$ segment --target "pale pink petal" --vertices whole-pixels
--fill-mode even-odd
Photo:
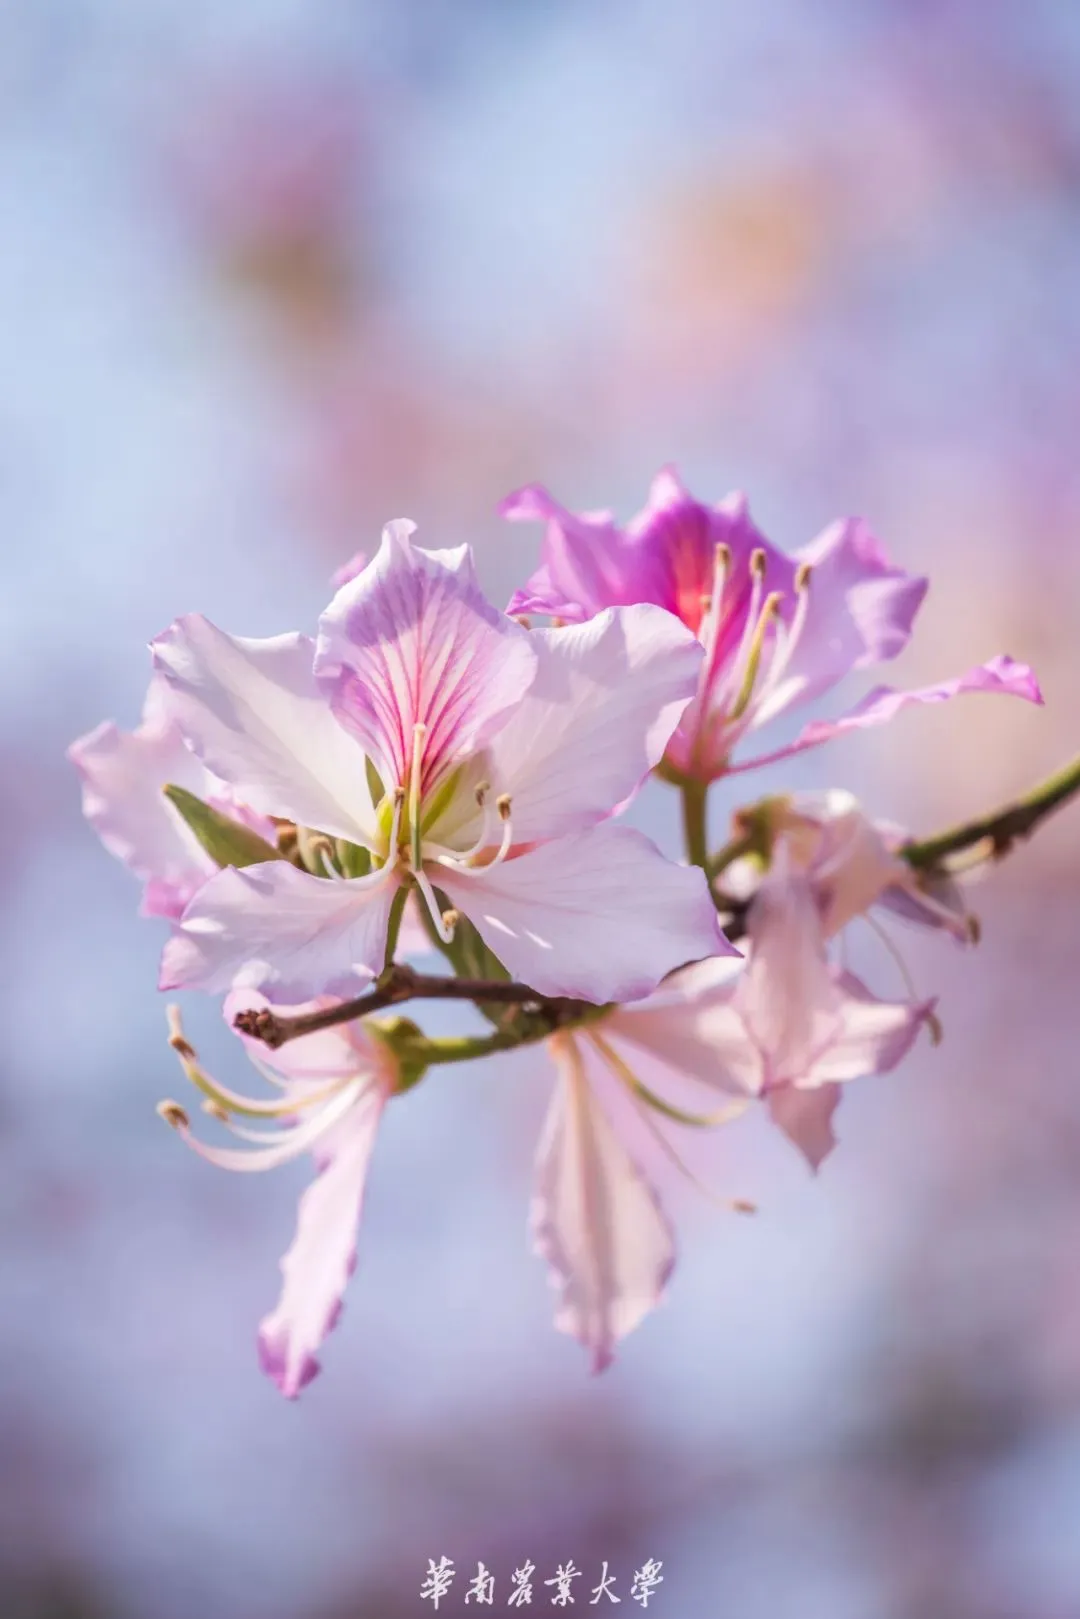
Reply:
[[[262,1041],[235,1030],[235,1019],[239,1012],[272,1008],[278,1016],[291,1017],[333,1005],[337,997],[323,995],[295,1005],[274,1001],[255,988],[241,987],[231,990],[225,997],[222,1010],[225,1021],[238,1035],[248,1052],[260,1065],[271,1069],[287,1081],[301,1083],[347,1078],[366,1068],[376,1071],[384,1064],[385,1047],[364,1032],[362,1023],[339,1024],[288,1042],[274,1051]]]
[[[695,963],[670,976],[647,998],[621,1005],[605,1019],[601,1030],[648,1054],[653,1061],[714,1091],[737,1097],[758,1095],[765,1078],[762,1058],[734,1001],[745,974],[746,962],[738,957],[723,956]],[[663,1090],[665,1097],[670,1095],[670,1086]]]
[[[863,811],[852,794],[838,789],[793,794],[786,808],[779,813],[776,824],[793,867],[809,875],[821,915],[821,924],[826,938],[832,937],[856,916],[862,915],[895,885],[914,886],[915,878],[911,869],[895,852],[895,844]]]
[[[197,888],[216,868],[175,809],[163,795],[163,787],[171,782],[205,798],[210,780],[204,766],[185,745],[178,729],[160,716],[153,680],[143,723],[132,733],[125,733],[108,721],[70,745],[67,754],[81,776],[83,811],[108,850],[145,881],[144,914],[178,917]]]
[[[336,714],[372,759],[387,789],[404,783],[412,756],[414,727],[426,725],[423,790],[427,792],[446,767],[484,747],[524,696],[535,674],[536,658],[528,632],[487,603],[476,581],[467,546],[454,551],[426,551],[410,543],[411,524],[401,522],[387,526],[378,555],[365,570],[340,590],[321,619],[316,668]]]
[[[919,1032],[934,1011],[934,1000],[892,1002],[878,999],[850,973],[836,974],[838,997],[839,1024],[833,1039],[797,1082],[803,1086],[814,1086],[888,1072],[906,1056]]]
[[[815,1173],[837,1143],[832,1124],[833,1116],[841,1098],[841,1087],[837,1084],[826,1084],[813,1089],[800,1089],[791,1085],[784,1085],[767,1093],[767,1103],[772,1120],[803,1154]]]
[[[368,564],[369,558],[366,551],[360,550],[354,553],[342,566],[337,569],[331,577],[331,584],[335,592],[359,575]]]
[[[940,703],[967,692],[983,692],[1017,696],[1041,706],[1043,699],[1036,677],[1030,667],[1005,655],[1000,655],[958,677],[930,686],[907,691],[884,687],[875,688],[849,712],[833,720],[813,721],[802,730],[793,742],[770,753],[732,766],[732,772],[748,770],[786,758],[851,730],[886,723],[909,705]]]
[[[538,1153],[536,1187],[530,1223],[535,1250],[546,1260],[559,1295],[555,1327],[577,1338],[590,1353],[594,1372],[602,1371],[613,1360],[614,1344],[637,1325],[660,1299],[674,1265],[674,1234],[655,1194],[621,1144],[586,1081],[581,1059],[571,1036],[549,1042],[560,1074]]]
[[[320,1369],[316,1353],[339,1319],[345,1288],[355,1266],[356,1234],[361,1212],[369,1164],[388,1091],[374,1079],[350,1110],[346,1123],[339,1128],[335,1152],[300,1198],[296,1236],[281,1265],[285,1283],[276,1308],[261,1322],[258,1340],[261,1366],[285,1396],[295,1399]]]
[[[747,921],[750,949],[749,965],[739,988],[738,1007],[767,1064],[768,1081],[791,1078],[806,1072],[819,1053],[827,1046],[839,1027],[838,996],[826,958],[820,915],[810,884],[805,877],[768,876],[753,899]]]
[[[397,885],[394,875],[381,870],[365,878],[333,881],[317,878],[281,860],[242,869],[226,868],[210,878],[193,899],[162,955],[160,988],[199,988],[213,992],[228,990],[241,969],[261,969],[266,976],[280,976],[293,987],[318,992],[336,976],[353,970],[374,974],[382,969],[391,902]]]
[[[683,708],[694,691],[703,649],[674,616],[652,605],[606,610],[585,625],[531,632],[539,660],[536,677],[528,693],[491,745],[491,774],[498,790],[511,794],[514,841],[528,843],[584,828],[606,817],[631,795],[660,757]]]
[[[687,962],[731,950],[720,931],[702,872],[668,862],[648,839],[634,830],[605,823],[589,831],[570,834],[501,863],[467,873],[445,866],[431,867],[432,877],[512,974],[545,995],[578,997],[598,1003],[641,998],[667,973]]]
[[[197,614],[179,620],[152,644],[156,664],[168,685],[168,708],[187,740],[212,771],[232,786],[239,797],[266,815],[279,816],[371,847],[374,836],[374,814],[361,750],[335,719],[312,674],[313,644],[295,633],[261,641],[229,636]]]

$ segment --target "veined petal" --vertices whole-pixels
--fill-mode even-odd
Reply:
[[[530,1223],[535,1250],[547,1261],[560,1296],[555,1327],[577,1338],[590,1352],[595,1373],[610,1364],[616,1342],[635,1327],[660,1299],[673,1267],[675,1255],[673,1232],[654,1192],[622,1146],[587,1083],[581,1058],[572,1036],[557,1036],[549,1042],[560,1074],[538,1153],[536,1187]]]
[[[423,790],[427,791],[451,762],[475,753],[485,746],[526,693],[535,673],[536,655],[527,632],[488,603],[477,584],[467,546],[451,551],[426,551],[410,543],[411,524],[403,521],[387,526],[376,559],[338,592],[321,619],[316,668],[336,714],[374,762],[387,788],[403,784],[411,761],[415,726],[426,726]]]
[[[787,1084],[768,1092],[767,1103],[772,1120],[802,1153],[815,1173],[836,1144],[832,1121],[841,1097],[841,1086],[830,1082],[809,1090]]]
[[[344,1124],[339,1126],[333,1155],[300,1198],[296,1236],[281,1265],[285,1283],[277,1306],[260,1324],[258,1341],[261,1366],[288,1398],[295,1398],[320,1370],[316,1352],[339,1319],[344,1290],[355,1266],[356,1233],[361,1213],[369,1163],[388,1090],[374,1080],[354,1103]]]
[[[634,830],[604,823],[588,831],[569,834],[502,863],[465,872],[439,865],[431,874],[511,973],[544,995],[577,997],[597,1003],[641,998],[677,965],[731,950],[721,932],[702,872],[668,862],[648,839]]]
[[[935,1000],[893,1002],[877,999],[852,973],[837,974],[839,1023],[833,1039],[798,1082],[804,1088],[891,1071],[908,1052],[922,1026],[933,1013]]]
[[[66,752],[82,778],[82,810],[108,850],[147,883],[144,914],[178,917],[197,888],[216,868],[161,790],[171,782],[205,797],[213,790],[212,777],[183,741],[178,728],[160,714],[154,680],[151,687],[142,724],[132,733],[124,733],[109,721],[72,743]]]
[[[906,691],[885,687],[875,688],[852,709],[836,719],[813,721],[805,727],[791,744],[749,761],[739,761],[731,767],[732,772],[746,770],[777,761],[827,741],[849,730],[883,724],[910,705],[940,703],[967,692],[983,692],[1017,696],[1041,706],[1043,699],[1036,676],[1029,666],[1002,654],[956,678],[926,687]]]
[[[228,990],[242,968],[264,967],[265,972],[316,992],[337,975],[353,970],[374,974],[382,969],[390,906],[398,883],[394,872],[383,869],[365,878],[333,881],[314,877],[281,860],[242,869],[226,868],[210,879],[192,900],[162,955],[160,988],[199,988],[214,992]]]
[[[179,620],[152,644],[155,662],[168,686],[168,709],[186,738],[210,769],[233,787],[239,797],[263,813],[278,816],[373,847],[375,819],[361,751],[335,719],[312,674],[313,643],[296,633],[259,641],[230,636],[197,614]]]
[[[650,605],[606,610],[584,625],[531,632],[539,660],[535,679],[525,698],[494,740],[491,750],[492,779],[511,796],[515,842],[529,843],[593,825],[626,800],[660,758],[678,718],[694,690],[704,650],[673,615]]]

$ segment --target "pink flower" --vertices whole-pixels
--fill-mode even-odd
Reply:
[[[81,775],[83,811],[108,850],[127,865],[144,883],[142,914],[177,919],[196,892],[218,868],[162,791],[167,784],[181,786],[273,843],[274,826],[234,800],[224,782],[211,773],[186,745],[178,727],[168,716],[162,683],[157,676],[150,681],[141,723],[133,732],[122,732],[109,720],[70,745],[67,755]]]
[[[339,1319],[343,1293],[355,1265],[356,1234],[362,1210],[367,1171],[383,1109],[399,1083],[398,1066],[387,1044],[358,1023],[337,1026],[300,1038],[276,1051],[244,1037],[253,1061],[274,1090],[263,1099],[232,1092],[205,1074],[182,1033],[175,1009],[171,1008],[172,1043],[188,1076],[205,1097],[204,1107],[244,1144],[236,1149],[207,1145],[192,1133],[186,1112],[174,1102],[163,1102],[158,1110],[195,1152],[218,1167],[239,1172],[268,1170],[311,1151],[315,1155],[317,1177],[300,1198],[296,1238],[281,1263],[285,1283],[277,1306],[261,1323],[258,1340],[261,1366],[288,1398],[295,1398],[320,1369],[315,1353]],[[268,1006],[264,997],[248,989],[231,993],[223,1008],[231,1026],[238,1012]],[[278,1012],[299,1013],[331,1004],[324,998]],[[277,1127],[260,1132],[237,1120],[259,1120]]]
[[[852,794],[838,788],[815,792],[801,792],[776,800],[771,825],[781,845],[777,856],[785,870],[804,875],[812,886],[825,938],[832,938],[850,921],[878,904],[920,925],[949,932],[961,944],[972,939],[971,919],[958,885],[948,877],[928,877],[916,870],[896,852],[907,839],[902,827],[868,818]]]
[[[429,552],[412,545],[410,523],[389,526],[375,561],[340,589],[322,619],[316,653],[301,635],[256,642],[232,638],[197,616],[181,620],[154,644],[156,663],[168,685],[170,712],[195,753],[255,809],[353,842],[370,852],[369,875],[327,881],[280,861],[220,872],[196,894],[164,952],[161,987],[227,988],[241,967],[256,965],[316,991],[349,969],[376,974],[383,966],[391,904],[402,883],[416,885],[444,939],[463,913],[509,971],[542,993],[603,1001],[640,996],[676,966],[726,948],[701,872],[669,863],[643,835],[607,821],[658,760],[696,683],[702,648],[672,616],[648,605],[605,611],[583,626],[527,632],[484,600],[467,549]]]
[[[937,702],[968,690],[1009,693],[1042,703],[1036,679],[1027,666],[1001,655],[953,680],[906,693],[878,687],[841,718],[811,722],[792,743],[734,764],[731,755],[747,736],[791,709],[824,694],[850,672],[892,659],[907,646],[928,582],[893,567],[866,524],[857,518],[836,522],[793,558],[775,549],[753,525],[744,495],[733,495],[712,509],[693,500],[669,466],[654,478],[646,508],[623,530],[605,513],[571,514],[539,486],[529,486],[508,497],[499,509],[511,520],[541,520],[547,523],[541,565],[510,603],[510,613],[538,613],[580,623],[612,604],[652,602],[677,615],[706,649],[697,690],[666,750],[665,765],[678,775],[708,782],[728,772],[788,756],[851,728],[883,723],[909,703]]]

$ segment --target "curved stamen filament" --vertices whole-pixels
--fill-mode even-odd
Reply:
[[[513,837],[510,794],[501,794],[496,801],[496,809],[502,824],[502,834],[498,849],[490,860],[482,863],[479,856],[490,846],[490,837],[482,833],[481,840],[463,855],[436,855],[437,862],[448,866],[463,874],[469,874],[478,870],[486,871],[506,860],[512,845]]]
[[[767,596],[762,606],[748,646],[741,686],[733,706],[727,716],[728,722],[735,722],[743,715],[750,703],[756,682],[767,633],[777,613],[782,598],[781,593],[773,591]]]
[[[712,1203],[727,1212],[756,1213],[756,1205],[742,1199],[729,1199],[721,1197],[699,1179],[658,1126],[642,1093],[642,1088],[630,1069],[604,1039],[594,1033],[589,1036],[610,1070],[625,1089],[640,1119],[665,1155],[695,1188]],[[724,1122],[738,1116],[750,1106],[749,1098],[746,1102],[735,1102],[725,1112]]]
[[[454,938],[453,926],[457,914],[453,912],[446,913],[452,920],[448,923],[440,909],[430,881],[421,868],[414,870],[414,879],[426,905],[433,925],[442,943],[450,944]]]
[[[257,1138],[264,1145],[250,1149],[216,1148],[202,1141],[191,1131],[188,1117],[184,1109],[170,1099],[158,1104],[158,1113],[181,1137],[188,1146],[201,1157],[221,1168],[242,1172],[253,1172],[271,1169],[303,1154],[351,1109],[356,1099],[352,1087],[346,1087],[318,1113],[300,1124],[275,1136],[262,1136]]]
[[[759,703],[775,692],[787,672],[797,645],[804,631],[808,615],[812,566],[806,562],[802,562],[796,572],[794,582],[796,605],[790,626],[786,630],[780,645],[773,659],[764,683],[759,692]]]
[[[170,1045],[177,1055],[187,1077],[218,1113],[254,1118],[279,1119],[291,1116],[330,1100],[344,1083],[351,1083],[351,1076],[343,1080],[340,1076],[330,1083],[284,1099],[279,1098],[262,1100],[238,1093],[214,1080],[200,1066],[195,1052],[183,1032],[179,1010],[174,1004],[167,1008]]]

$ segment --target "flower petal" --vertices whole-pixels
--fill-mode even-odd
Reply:
[[[369,1163],[388,1090],[374,1080],[355,1102],[339,1132],[333,1154],[300,1199],[296,1237],[281,1263],[285,1283],[277,1306],[260,1324],[258,1341],[261,1366],[287,1398],[295,1398],[320,1370],[316,1352],[339,1318],[344,1290],[355,1266],[356,1233],[361,1213]]]
[[[210,879],[192,900],[163,952],[160,988],[199,988],[213,992],[228,990],[242,968],[286,979],[294,991],[302,987],[316,994],[338,975],[355,969],[372,975],[382,969],[390,906],[397,886],[393,873],[383,869],[365,878],[332,881],[315,877],[282,860],[240,869],[226,868]]]
[[[798,1081],[801,1086],[810,1087],[888,1072],[900,1062],[910,1049],[920,1029],[932,1014],[935,1000],[894,1002],[878,999],[854,975],[845,972],[836,975],[839,1021],[835,1036]]]
[[[187,740],[214,773],[233,786],[239,797],[265,814],[279,816],[372,847],[374,837],[374,816],[362,753],[335,719],[312,674],[313,644],[296,633],[259,641],[230,636],[197,614],[180,619],[152,644],[156,664],[168,685],[168,708]]]
[[[726,955],[695,963],[668,977],[650,997],[617,1007],[604,1021],[604,1030],[642,1051],[667,1068],[722,1093],[740,1097],[758,1095],[764,1079],[763,1059],[734,1002],[747,967],[744,960]]]
[[[414,726],[427,726],[423,788],[426,792],[451,762],[483,748],[526,693],[535,673],[536,657],[527,632],[488,603],[476,581],[468,548],[429,552],[410,543],[411,525],[403,521],[387,526],[377,557],[360,575],[342,587],[322,617],[315,667],[337,715],[372,759],[388,789],[404,783],[412,755]]]
[[[531,484],[508,496],[499,506],[499,514],[511,521],[545,521],[546,525],[541,566],[509,602],[508,613],[536,613],[561,617],[579,623],[607,606],[630,604],[650,598],[638,592],[638,584],[626,553],[624,537],[616,527],[609,512],[573,514],[554,500],[543,486]]]
[[[796,558],[812,567],[805,621],[782,678],[755,714],[755,726],[765,723],[797,702],[806,702],[832,688],[850,672],[896,657],[909,642],[915,618],[930,583],[892,566],[879,542],[860,518],[835,522]]]
[[[656,1195],[626,1152],[589,1087],[573,1036],[560,1036],[549,1042],[560,1074],[538,1153],[536,1188],[530,1222],[534,1248],[547,1262],[560,1296],[555,1320],[556,1328],[577,1338],[590,1351],[594,1373],[603,1370],[612,1361],[614,1344],[638,1324],[661,1297],[675,1262],[674,1234]]]
[[[630,796],[658,760],[694,688],[703,653],[699,643],[674,616],[653,605],[605,610],[586,624],[531,633],[539,659],[535,681],[491,746],[491,772],[499,790],[510,793],[515,842],[530,843],[594,825]]]
[[[634,830],[605,823],[589,831],[569,834],[505,862],[466,872],[442,866],[430,867],[431,877],[474,924],[489,947],[511,972],[542,994],[572,996],[595,1002],[637,999],[647,994],[667,973],[689,961],[730,950],[719,929],[703,872],[668,862],[648,839]]]
[[[814,720],[802,730],[792,743],[769,754],[731,765],[732,773],[772,763],[827,741],[849,730],[885,723],[909,705],[939,703],[969,691],[1014,695],[1041,706],[1043,699],[1036,676],[1029,666],[1002,654],[958,677],[931,686],[906,691],[885,687],[875,688],[847,713],[833,720]]]
[[[746,918],[751,957],[739,990],[738,1008],[767,1065],[766,1087],[805,1074],[820,1052],[826,1048],[839,1028],[838,993],[828,966],[820,915],[809,881],[804,876],[767,876],[755,895]]]
[[[197,888],[217,869],[161,790],[171,782],[205,797],[214,789],[207,771],[183,741],[178,729],[161,714],[155,680],[151,682],[142,723],[132,733],[124,733],[109,721],[72,743],[66,753],[81,776],[83,812],[108,850],[147,883],[143,908],[146,915],[179,916]]]
[[[833,1116],[841,1098],[841,1087],[837,1084],[828,1084],[812,1089],[802,1089],[786,1083],[768,1093],[767,1102],[772,1120],[803,1154],[815,1173],[837,1143],[832,1124]]]

